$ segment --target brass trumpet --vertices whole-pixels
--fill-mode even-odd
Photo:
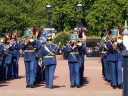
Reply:
[[[29,40],[31,43],[35,40],[35,36],[33,35],[31,35],[29,39]]]
[[[112,43],[113,50],[114,48],[116,51],[117,46],[121,44],[123,41],[123,36],[122,35],[118,35],[114,41]]]
[[[123,41],[123,36],[122,35],[118,35],[116,39],[118,44],[121,44]]]
[[[77,41],[77,46],[82,46],[82,41],[83,40],[79,39]]]

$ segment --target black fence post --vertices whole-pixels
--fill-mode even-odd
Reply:
[[[123,57],[124,56],[123,69],[123,96],[128,96],[128,50],[126,50],[122,52]]]
[[[122,54],[124,58],[123,67],[123,94],[121,95],[125,96],[128,96],[128,32],[127,27],[128,29],[127,22],[125,19],[125,24],[124,28],[125,28],[123,32],[123,44],[124,44],[126,48],[127,49],[123,51]]]

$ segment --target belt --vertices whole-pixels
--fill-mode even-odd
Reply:
[[[79,54],[79,52],[70,52],[70,54]]]
[[[121,51],[119,50],[112,50],[114,51],[109,50],[109,52],[114,53],[121,53]]]
[[[55,57],[55,55],[53,56],[43,56],[43,58],[50,58]]]
[[[23,52],[34,52],[34,50],[26,50]]]

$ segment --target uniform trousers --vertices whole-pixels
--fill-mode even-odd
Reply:
[[[13,77],[17,77],[18,76],[17,71],[17,64],[16,66],[17,61],[16,57],[12,57],[12,62],[11,60],[12,66],[12,75]]]
[[[37,81],[36,77],[37,77],[38,65],[38,60],[36,58],[35,63],[35,67],[34,68],[36,69],[34,69],[35,81]]]
[[[19,64],[18,65],[20,54],[20,52],[17,52],[17,56],[16,65],[16,72],[17,76],[15,77],[19,77],[18,76]]]
[[[112,63],[111,61],[112,73],[112,86],[116,86],[122,84],[122,61],[113,61]]]
[[[104,73],[105,80],[108,80],[107,75],[107,61],[104,57],[103,60]]]
[[[81,84],[84,80],[84,60],[82,60],[80,68],[80,82]]]
[[[72,62],[73,63],[69,62],[69,66],[70,74],[70,80],[71,86],[75,86],[75,84],[78,85],[80,85],[80,63],[76,63]]]
[[[35,80],[35,72],[34,74],[35,70],[34,72],[35,66],[35,60],[31,61],[25,61],[25,65],[26,73],[26,77],[27,85],[33,85]]]
[[[5,80],[6,73],[5,75],[6,72],[6,69],[5,62],[6,61],[2,60],[0,62],[0,80]]]
[[[42,74],[44,73],[41,73],[41,68],[38,64],[37,66],[37,70],[36,77],[36,81],[42,81]]]
[[[112,80],[112,72],[111,68],[112,70],[111,66],[111,62],[109,60],[107,63],[107,67],[106,65],[107,69],[107,80],[110,81]]]
[[[6,79],[11,79],[12,77],[12,63],[6,63],[7,68],[6,69]]]
[[[53,88],[53,82],[54,74],[56,66],[56,64],[52,64],[50,65],[46,65],[45,71],[45,75],[46,85],[47,88]]]

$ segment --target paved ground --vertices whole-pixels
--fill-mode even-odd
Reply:
[[[55,74],[54,83],[54,89],[50,89],[44,88],[44,85],[46,84],[40,84],[35,87],[37,88],[30,89],[32,88],[27,88],[26,90],[26,84],[25,71],[23,58],[20,58],[19,71],[19,75],[21,76],[17,79],[5,82],[0,82],[0,96],[122,96],[122,90],[120,89],[115,89],[111,88],[110,84],[103,80],[101,72],[102,72],[101,64],[98,61],[100,60],[96,59],[92,59],[94,60],[89,59],[85,60],[85,73],[84,71],[85,79],[86,82],[85,82],[84,86],[78,89],[79,88],[70,88],[69,75],[69,71],[68,62],[65,60],[58,60]]]

